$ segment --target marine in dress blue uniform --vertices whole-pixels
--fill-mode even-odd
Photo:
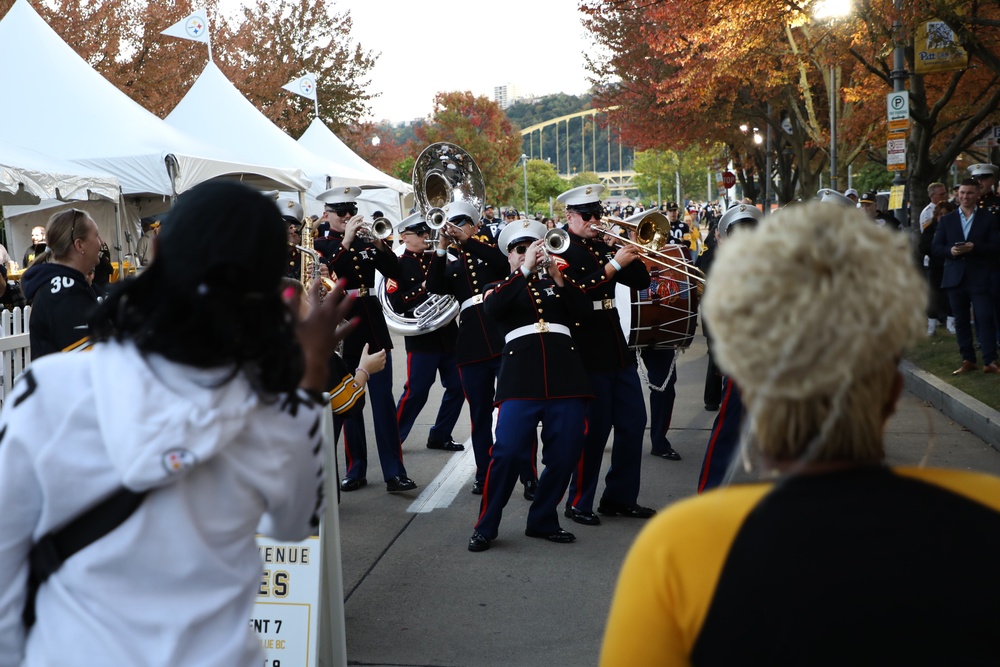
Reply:
[[[476,206],[460,201],[448,204],[444,209],[448,222],[427,273],[427,290],[432,293],[456,296],[460,304],[456,360],[464,393],[469,405],[472,443],[477,469],[472,491],[476,496],[482,493],[493,444],[493,415],[495,391],[504,339],[498,327],[484,312],[483,302],[486,286],[507,276],[509,272],[508,258],[496,247],[495,239],[488,227],[476,225],[479,215]],[[525,495],[529,500],[534,492],[536,476],[533,458],[521,472],[521,479],[525,486]],[[447,261],[448,246],[453,239],[451,250],[457,261]]]
[[[464,446],[453,441],[452,433],[460,415],[464,399],[455,357],[455,348],[458,328],[453,318],[447,324],[426,333],[404,336],[407,355],[407,380],[396,406],[396,412],[401,440],[405,442],[419,413],[425,405],[431,388],[439,374],[445,390],[435,422],[430,430],[427,448],[451,451],[464,451]],[[426,246],[430,230],[421,213],[415,213],[402,221],[396,228],[405,248],[400,258],[400,280],[387,282],[386,290],[390,304],[397,313],[413,317],[414,310],[430,298],[426,288],[426,274],[435,252]]]
[[[982,209],[1000,221],[1000,198],[995,191],[1000,170],[996,165],[984,163],[968,166],[969,173],[979,184],[981,192],[977,209]],[[993,273],[991,293],[995,317],[995,330],[998,338],[997,345],[1000,349],[1000,265]]]
[[[616,282],[638,289],[648,288],[651,278],[639,257],[638,247],[628,244],[617,250],[600,240],[597,229],[602,208],[599,198],[605,186],[595,184],[575,188],[559,196],[558,200],[566,205],[570,241],[561,258],[566,261],[565,276],[582,290],[591,302],[590,310],[574,322],[573,337],[578,343],[595,395],[588,408],[588,426],[582,455],[570,485],[565,512],[566,516],[583,525],[598,525],[600,521],[593,508],[605,445],[613,428],[612,460],[598,511],[607,515],[647,518],[655,514],[655,510],[638,505],[642,447],[646,423],[646,411],[634,354],[628,347],[622,331],[614,299]]]
[[[724,483],[739,447],[743,408],[740,391],[731,378],[724,376],[719,410],[715,418],[704,457],[698,483],[698,494],[717,487]],[[762,212],[753,205],[735,204],[720,219],[716,232],[716,242],[720,245],[737,230],[755,226],[762,218]],[[835,198],[830,198],[830,202],[837,205],[845,205]]]
[[[647,371],[647,385],[649,389],[649,428],[651,448],[650,453],[654,456],[673,461],[681,460],[680,454],[674,450],[667,436],[671,424],[676,395],[676,383],[677,377],[675,364],[676,350],[668,348],[645,347],[639,352]],[[686,223],[677,221],[679,208],[675,202],[669,202],[666,207],[671,225],[669,243],[688,249],[690,229]],[[647,213],[643,211],[629,217],[628,222],[638,222]]]
[[[586,403],[593,396],[571,332],[572,324],[591,310],[591,303],[579,288],[563,278],[557,263],[553,261],[543,277],[536,274],[536,264],[543,254],[541,239],[547,229],[540,223],[528,220],[512,222],[502,231],[499,243],[510,250],[509,263],[512,272],[485,295],[484,304],[487,314],[496,321],[506,338],[495,400],[499,408],[495,443],[492,449],[479,516],[467,547],[474,552],[487,550],[498,534],[502,511],[517,481],[518,474],[530,456],[537,427],[542,422],[543,469],[527,519],[525,535],[559,543],[574,542],[575,536],[559,527],[558,506],[579,456],[585,430]]]
[[[407,491],[417,487],[408,477],[404,467],[392,386],[391,341],[380,303],[374,291],[376,269],[386,278],[398,281],[400,277],[398,258],[381,240],[370,241],[358,237],[357,231],[364,223],[363,217],[357,215],[356,201],[362,190],[355,187],[338,187],[320,194],[317,198],[324,203],[324,214],[313,244],[331,271],[340,279],[345,280],[348,293],[357,298],[349,316],[359,318],[359,325],[345,338],[343,358],[349,368],[356,368],[366,343],[371,353],[386,350],[386,371],[375,374],[368,383],[368,399],[372,409],[376,443],[384,479],[389,492]],[[367,448],[363,410],[342,419],[335,420],[335,429],[343,425],[347,472],[341,484],[342,491],[354,491],[367,484]]]

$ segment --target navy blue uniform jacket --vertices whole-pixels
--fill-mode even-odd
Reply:
[[[399,280],[387,283],[387,294],[390,304],[397,313],[411,317],[415,308],[426,301],[429,295],[424,285],[428,268],[432,260],[437,255],[432,251],[415,254],[406,249],[399,259],[401,276]],[[449,352],[455,349],[458,327],[454,319],[444,326],[434,331],[405,337],[405,348],[407,352],[428,353]]]
[[[446,256],[434,255],[427,273],[427,289],[432,293],[454,295],[460,303],[474,296],[484,294],[488,285],[504,278],[509,272],[509,264],[506,256],[488,242],[490,237],[485,234],[479,238],[471,238],[450,252],[457,254],[457,261],[449,261]],[[497,358],[504,346],[503,337],[492,320],[485,315],[482,304],[468,307],[460,313],[456,358],[458,366]]]
[[[518,399],[532,400],[576,397],[593,398],[592,388],[573,338],[559,333],[529,333],[505,344],[498,376],[495,404]],[[514,329],[542,321],[564,325],[570,328],[591,308],[590,302],[578,287],[567,281],[565,287],[560,288],[549,278],[539,279],[533,274],[527,279],[519,269],[499,283],[484,299],[484,308],[505,335]]]
[[[381,250],[372,243],[355,237],[349,248],[342,247],[343,235],[331,231],[328,237],[316,237],[313,247],[320,253],[332,272],[340,279],[346,280],[346,289],[358,289],[364,286],[370,290],[369,296],[357,298],[349,317],[360,317],[360,323],[348,336],[344,343],[344,358],[352,361],[359,358],[365,344],[369,344],[369,352],[373,353],[383,349],[392,349],[392,344],[379,300],[374,292],[376,269],[387,279],[400,280],[399,260],[392,250],[385,246]]]
[[[605,274],[604,266],[615,256],[616,248],[596,239],[585,239],[570,232],[570,244],[561,256],[569,265],[563,271],[564,275],[582,289],[591,302],[615,298],[615,283],[621,283],[639,290],[648,288],[651,282],[648,271],[642,262],[637,259],[609,278]],[[619,370],[635,363],[635,354],[629,349],[623,333],[617,308],[606,310],[594,310],[592,303],[589,312],[583,315],[574,323],[573,336],[580,346],[583,360],[588,372],[607,372]],[[631,304],[619,304],[627,309]]]

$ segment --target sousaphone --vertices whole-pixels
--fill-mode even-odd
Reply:
[[[417,158],[412,171],[412,182],[415,202],[429,227],[439,234],[447,220],[443,208],[452,202],[463,201],[474,206],[481,216],[485,205],[485,183],[480,169],[471,156],[459,146],[445,142],[439,142],[426,147]],[[401,335],[417,335],[438,329],[448,324],[459,314],[460,306],[456,298],[450,295],[429,295],[428,299],[414,310],[412,318],[395,312],[387,298],[385,280],[378,274],[377,295],[382,305],[388,328]],[[403,251],[403,246],[399,246],[396,251],[400,256]]]

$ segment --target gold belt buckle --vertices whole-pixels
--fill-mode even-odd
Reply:
[[[607,298],[602,300],[602,309],[605,310],[609,310],[613,308],[613,302],[612,304],[613,299]]]
[[[534,323],[534,329],[536,333],[546,333],[550,332],[550,328],[548,323],[543,320],[539,320],[541,321]]]
[[[362,286],[358,288],[358,296],[361,297],[367,297],[369,294],[369,290],[367,286]]]

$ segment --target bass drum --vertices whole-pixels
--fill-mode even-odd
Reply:
[[[642,256],[652,281],[647,289],[639,290],[621,284],[617,284],[615,299],[624,335],[631,349],[652,348],[686,349],[690,346],[695,333],[700,295],[696,283],[679,271],[668,269]],[[668,244],[659,251],[670,256],[689,267],[685,247]]]

